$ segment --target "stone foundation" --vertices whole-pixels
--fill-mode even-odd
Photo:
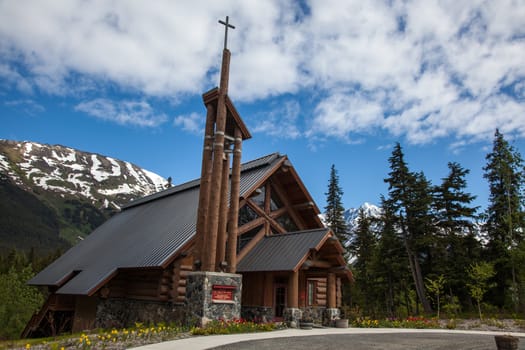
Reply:
[[[312,320],[314,324],[321,325],[323,324],[323,318],[324,310],[327,308],[321,307],[306,307],[300,309],[303,311],[302,318],[305,319]]]
[[[272,307],[252,306],[242,306],[241,311],[241,317],[246,320],[255,322],[259,323],[260,322],[266,323],[268,322],[272,322],[274,318],[274,311]]]
[[[221,319],[226,320],[239,319],[241,315],[242,275],[225,273],[211,272],[192,272],[187,276],[186,293],[186,305],[188,313],[188,320],[191,325],[203,326],[211,320],[216,320]],[[231,292],[231,298],[228,297]],[[215,295],[215,300],[212,296]]]
[[[100,299],[97,305],[95,323],[95,328],[103,328],[107,329],[116,328],[123,328],[133,326],[137,322],[146,324],[163,322],[168,323],[185,324],[186,320],[186,313],[184,305],[176,305],[165,302],[157,302],[126,299]]]
[[[285,308],[283,312],[283,319],[286,324],[291,328],[295,328],[299,327],[299,322],[303,317],[303,312],[301,309],[295,308]]]
[[[340,318],[341,312],[340,314],[340,309],[336,308],[325,308],[323,314],[323,318],[322,325],[328,327],[335,327],[335,320]]]

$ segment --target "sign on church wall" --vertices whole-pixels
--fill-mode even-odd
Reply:
[[[235,286],[225,285],[213,285],[212,288],[212,302],[233,302],[234,300],[234,293],[236,289],[236,287]]]

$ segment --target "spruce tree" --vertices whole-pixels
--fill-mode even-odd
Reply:
[[[358,213],[358,224],[357,229],[353,232],[349,249],[354,259],[353,265],[355,274],[355,281],[361,292],[364,303],[364,309],[369,315],[374,313],[375,303],[376,291],[374,283],[374,273],[372,265],[376,247],[376,239],[371,227],[370,219],[366,215],[362,207]]]
[[[387,201],[396,218],[399,231],[405,247],[417,295],[426,313],[430,313],[432,310],[426,294],[422,270],[419,258],[419,252],[422,242],[421,238],[428,226],[425,209],[428,204],[426,195],[420,198],[424,191],[428,191],[427,181],[422,174],[415,174],[410,172],[407,164],[404,159],[404,155],[400,144],[397,142],[389,159],[390,167],[389,177],[383,180],[389,185],[389,197]]]
[[[467,184],[465,177],[470,171],[461,167],[460,163],[452,162],[448,163],[449,172],[447,177],[443,178],[441,185],[436,187],[435,192],[435,206],[437,214],[438,225],[443,231],[445,235],[461,235],[466,232],[472,230],[473,226],[473,220],[477,218],[477,214],[478,207],[473,207],[471,204],[476,197],[465,191]]]
[[[516,294],[518,293],[517,267],[513,257],[513,252],[524,240],[524,214],[523,210],[524,198],[523,188],[524,172],[523,160],[518,152],[508,143],[500,132],[496,129],[494,137],[492,151],[486,155],[487,165],[482,169],[485,171],[484,176],[487,180],[489,185],[489,205],[486,212],[486,225],[488,256],[494,264],[496,274],[495,278],[498,292],[494,301],[499,306],[504,306],[505,300],[505,291],[510,290],[513,295],[511,295],[511,303],[517,306]]]
[[[481,246],[474,230],[474,221],[477,217],[478,207],[471,206],[475,197],[466,191],[467,183],[465,176],[469,174],[469,170],[462,167],[458,162],[448,162],[449,172],[440,185],[436,186],[434,204],[436,213],[438,232],[440,238],[438,246],[441,258],[437,267],[437,273],[445,274],[449,288],[465,302],[468,297],[468,291],[465,285],[466,266],[479,258]]]
[[[407,276],[410,276],[410,272],[407,268],[406,260],[407,260],[406,252],[402,241],[398,235],[395,215],[387,200],[381,195],[381,204],[382,212],[379,221],[379,235],[376,249],[372,264],[372,269],[374,273],[378,298],[378,302],[384,305],[385,314],[391,317],[399,317],[403,300],[402,295],[408,296],[407,283]],[[405,314],[411,314],[413,310],[409,310],[410,305],[406,305],[407,310]]]
[[[330,176],[328,187],[328,191],[325,193],[326,197],[325,217],[327,225],[330,228],[345,247],[348,239],[348,231],[344,216],[344,209],[342,202],[343,191],[339,184],[339,179],[335,165],[331,165]]]

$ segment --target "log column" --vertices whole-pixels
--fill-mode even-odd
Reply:
[[[202,255],[203,257],[203,271],[215,271],[215,267],[217,248],[218,232],[220,208],[222,189],[222,176],[225,135],[225,131],[227,111],[225,102],[228,88],[228,82],[230,54],[229,50],[224,49],[223,54],[220,85],[218,97],[215,139],[213,143],[213,163],[210,190],[210,200],[208,208],[209,215],[206,232],[207,236],[205,240],[205,250]]]
[[[228,223],[228,247],[227,255],[228,273],[236,273],[237,253],[238,225],[239,202],[240,190],[241,159],[242,149],[242,136],[240,128],[235,128],[232,168],[231,190],[230,197],[230,203]]]
[[[217,248],[216,267],[216,271],[224,271],[224,267],[221,263],[225,262],[226,244],[226,239],[227,237],[226,233],[228,220],[228,200],[229,178],[229,153],[225,151],[224,156],[222,174],[221,195],[220,212],[218,232]]]
[[[336,281],[336,277],[334,273],[328,273],[327,280],[327,308],[336,308],[336,286],[337,288]]]
[[[213,154],[212,149],[214,137],[214,129],[216,110],[212,103],[207,105],[207,112],[203,150],[203,154],[201,172],[198,213],[196,227],[196,238],[195,253],[196,263],[194,267],[195,269],[199,270],[202,264],[203,259],[202,254],[203,247],[205,246],[205,240],[208,214],[207,216],[207,209],[209,206],[209,192],[211,177],[212,162]]]
[[[288,290],[287,301],[288,303],[287,308],[292,309],[297,309],[299,304],[298,304],[299,282],[299,271],[292,271],[289,276],[288,283]]]

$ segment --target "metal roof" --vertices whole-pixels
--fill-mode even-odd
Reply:
[[[276,271],[293,271],[297,269],[299,265],[307,256],[311,249],[318,249],[328,236],[329,232],[328,228],[309,230],[277,235],[266,236],[237,264],[237,272]]]
[[[102,283],[113,276],[119,268],[161,267],[178,253],[181,248],[193,238],[195,231],[199,192],[199,180],[194,180],[132,202],[123,208],[121,212],[112,217],[28,282],[33,285],[46,285],[61,286],[56,292],[60,294],[70,294],[89,295],[95,292]],[[275,153],[244,164],[241,169],[241,195],[257,184],[257,180],[269,175],[284,156]]]

